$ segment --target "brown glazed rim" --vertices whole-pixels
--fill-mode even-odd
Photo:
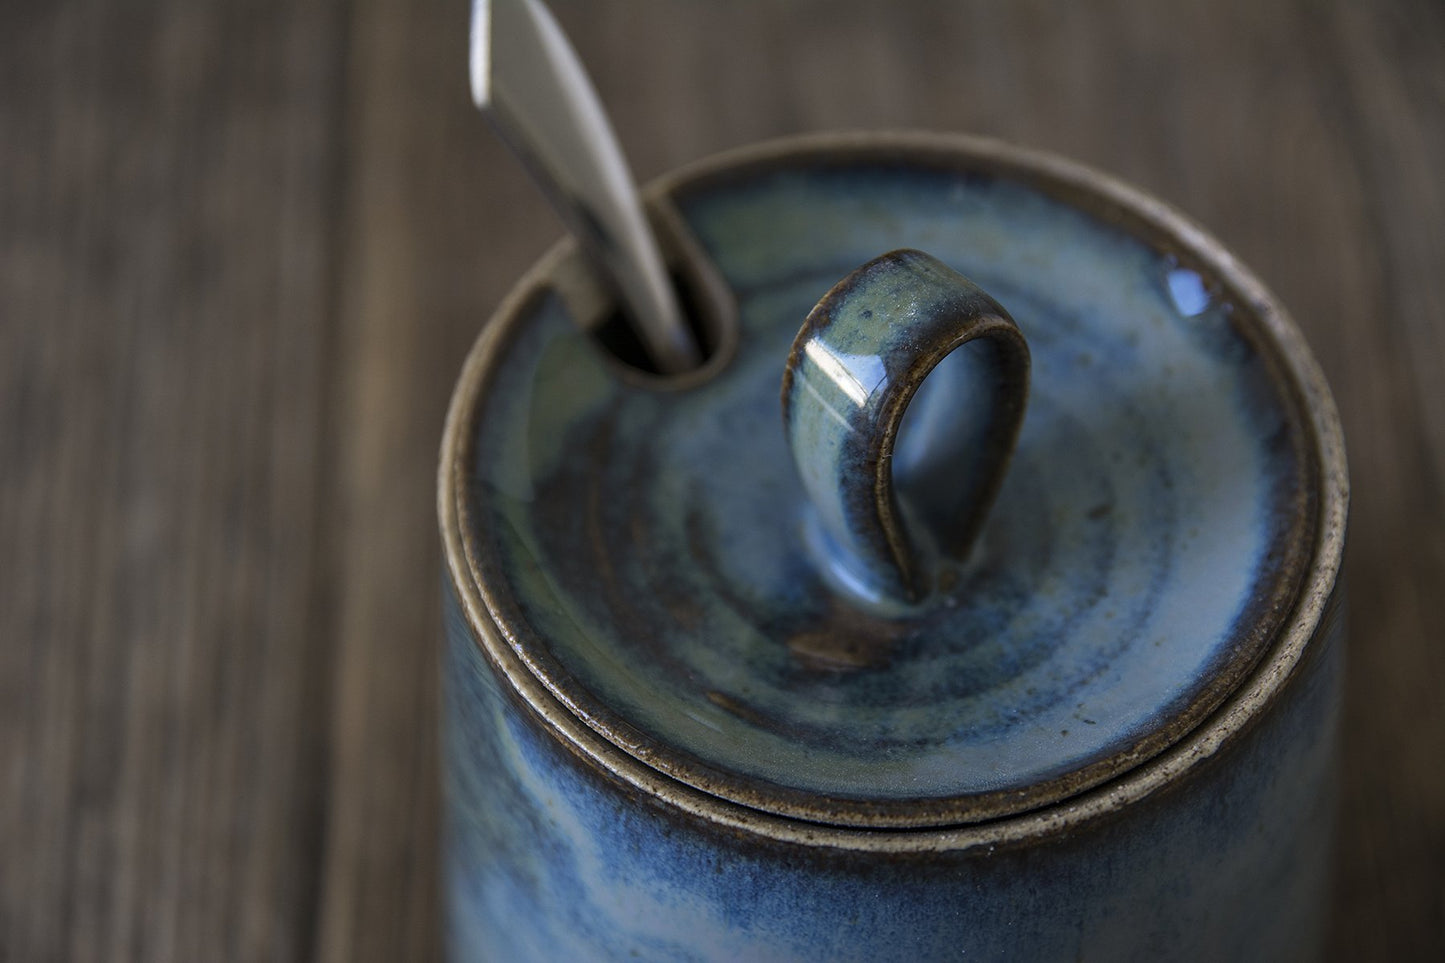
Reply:
[[[1280,580],[1293,594],[1274,600],[1280,609],[1272,637],[1258,640],[1263,652],[1199,694],[1196,713],[1181,713],[1151,738],[1061,779],[1007,795],[990,809],[973,797],[942,801],[925,812],[900,813],[797,793],[758,792],[726,774],[676,767],[628,728],[616,730],[589,705],[539,677],[535,656],[497,622],[495,601],[479,580],[476,547],[466,535],[465,473],[477,404],[488,370],[506,345],[514,320],[537,293],[551,284],[575,252],[568,240],[557,245],[522,278],[484,328],[465,364],[450,406],[443,440],[438,498],[447,567],[459,603],[486,659],[548,731],[579,758],[633,790],[722,827],[787,842],[868,851],[923,852],[1012,844],[1065,832],[1116,811],[1177,782],[1238,738],[1262,715],[1301,666],[1333,593],[1343,548],[1349,493],[1339,418],[1321,372],[1283,306],[1218,242],[1174,209],[1117,180],[1058,157],[972,136],[905,132],[812,135],[771,142],[716,155],[653,182],[647,196],[658,205],[667,196],[801,160],[814,165],[896,161],[914,166],[996,173],[1055,196],[1123,229],[1206,276],[1249,322],[1239,327],[1269,365],[1273,381],[1304,420],[1306,479],[1314,532],[1294,532],[1304,544],[1287,566],[1298,573]]]

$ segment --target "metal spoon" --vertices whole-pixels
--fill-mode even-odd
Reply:
[[[539,0],[474,0],[471,30],[470,71],[473,100],[533,174],[568,225],[613,284],[651,360],[661,372],[674,373],[696,367],[701,356],[688,329],[626,163],[596,93],[559,25]]]

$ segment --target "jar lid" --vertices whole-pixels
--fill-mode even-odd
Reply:
[[[668,179],[651,195],[666,245],[716,348],[704,369],[669,381],[628,369],[603,347],[610,308],[569,252],[551,258],[528,278],[484,331],[453,403],[442,497],[454,501],[469,586],[525,670],[585,725],[639,762],[710,795],[770,813],[848,827],[955,826],[1039,808],[1116,777],[1176,743],[1219,707],[1268,650],[1299,599],[1320,538],[1325,484],[1316,426],[1301,387],[1312,364],[1288,322],[1218,245],[1164,205],[1073,164],[975,140],[895,137],[807,142],[717,159]],[[988,291],[1024,333],[1032,358],[1032,387],[1011,465],[971,548],[921,599],[880,601],[832,570],[779,408],[779,387],[798,329],[823,294],[862,264],[894,248],[918,248]]]

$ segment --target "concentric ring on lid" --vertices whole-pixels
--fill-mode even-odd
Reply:
[[[1276,639],[1310,575],[1325,501],[1343,504],[1343,478],[1322,469],[1312,412],[1302,399],[1299,348],[1275,341],[1288,323],[1219,247],[1164,206],[1073,165],[975,141],[894,138],[857,144],[835,141],[720,160],[668,180],[665,194],[736,298],[740,329],[732,356],[686,390],[659,392],[622,376],[577,329],[565,299],[542,284],[494,321],[485,356],[470,366],[449,425],[450,476],[471,583],[517,657],[565,707],[607,740],[652,768],[712,795],[767,812],[841,826],[953,826],[1040,807],[1122,774],[1178,741],[1221,705]],[[861,612],[825,587],[799,543],[803,496],[783,443],[776,389],[789,343],[814,300],[837,279],[884,249],[920,247],[970,276],[1007,307],[1034,349],[1034,391],[1013,469],[954,593],[907,619]]]

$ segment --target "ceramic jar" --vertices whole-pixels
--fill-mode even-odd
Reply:
[[[1056,158],[968,137],[876,135],[811,137],[729,153],[665,178],[648,192],[653,217],[710,358],[700,370],[666,380],[626,364],[625,330],[570,244],[559,245],[522,280],[481,334],[454,395],[442,455],[439,504],[448,578],[445,658],[448,941],[455,959],[539,960],[1304,959],[1317,953],[1328,885],[1334,742],[1342,648],[1337,598],[1348,489],[1339,423],[1320,372],[1278,301],[1216,241],[1167,206],[1109,178]]]

